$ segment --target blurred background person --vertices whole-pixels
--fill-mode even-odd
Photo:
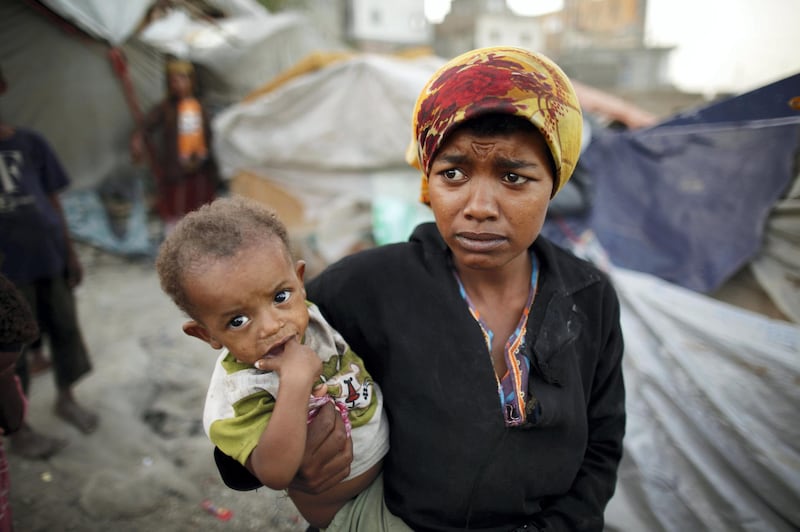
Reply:
[[[54,413],[86,434],[93,432],[98,424],[98,416],[77,403],[72,389],[76,382],[91,371],[91,364],[80,327],[73,290],[82,281],[82,268],[71,242],[58,194],[69,186],[69,179],[57,157],[45,139],[36,132],[6,124],[0,116],[0,272],[13,282],[29,304],[49,345],[57,391],[54,408]],[[11,438],[11,450],[30,458],[46,458],[59,450],[66,442],[37,433],[26,422]],[[16,369],[25,393],[29,395],[30,379],[27,356],[20,356]],[[0,71],[0,94],[6,93],[6,80]]]
[[[205,108],[197,97],[194,68],[191,63],[171,58],[166,64],[167,96],[148,113],[141,127],[135,131],[131,139],[131,155],[134,161],[148,161],[155,180],[156,208],[168,232],[183,215],[214,199],[219,182],[216,165],[211,152],[211,133],[208,115]]]

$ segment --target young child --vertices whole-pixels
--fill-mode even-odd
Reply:
[[[48,342],[53,364],[53,376],[57,391],[54,407],[55,414],[85,434],[93,433],[99,425],[99,415],[77,402],[74,389],[79,380],[91,372],[92,366],[79,321],[74,290],[82,281],[82,267],[72,242],[59,195],[70,185],[70,179],[50,144],[38,132],[6,123],[0,115],[0,272],[13,283],[26,300]],[[41,434],[30,426],[27,421],[10,438],[10,451],[31,459],[46,459],[64,447],[67,441]],[[24,392],[28,395],[31,383],[27,357],[18,359],[16,371],[20,378]],[[6,92],[8,86],[0,68],[0,97]]]
[[[156,177],[158,213],[169,230],[183,215],[214,199],[218,182],[216,166],[211,150],[211,129],[206,110],[196,95],[194,67],[190,62],[171,58],[166,65],[167,96],[149,111],[140,127],[134,133],[131,139],[131,154],[135,161],[148,160]]]
[[[362,361],[326,322],[315,305],[305,300],[304,261],[292,262],[287,229],[271,210],[252,200],[236,197],[218,199],[185,216],[163,242],[156,264],[162,288],[191,319],[183,325],[184,332],[209,344],[213,349],[223,349],[213,373],[206,399],[204,426],[209,438],[222,452],[243,464],[265,485],[275,490],[288,488],[300,465],[306,442],[306,423],[322,404],[333,401],[351,431],[354,458],[349,477],[335,487],[315,497],[289,488],[288,494],[311,526],[324,528],[343,505],[367,487],[378,476],[383,458],[388,449],[388,426],[382,406],[382,393],[365,369]]]
[[[20,429],[23,425],[27,403],[22,390],[20,379],[15,373],[15,367],[25,345],[36,340],[39,334],[38,325],[29,306],[13,284],[0,273],[0,435],[10,434]],[[0,436],[0,530],[9,531],[13,529],[11,509],[8,500],[10,482],[6,457]]]

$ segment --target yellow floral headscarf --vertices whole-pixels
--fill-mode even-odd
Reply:
[[[427,177],[433,158],[447,136],[455,126],[466,120],[490,113],[504,113],[527,118],[542,134],[553,156],[556,171],[553,195],[564,185],[571,176],[577,162],[581,147],[582,115],[577,97],[570,81],[561,69],[545,56],[522,49],[509,47],[491,47],[470,51],[451,60],[439,69],[426,84],[417,100],[412,118],[412,139],[405,158],[412,166],[422,171],[421,201],[429,205]]]

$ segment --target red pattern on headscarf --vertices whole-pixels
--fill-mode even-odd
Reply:
[[[542,134],[553,156],[556,168],[554,195],[572,175],[580,151],[582,116],[576,94],[569,80],[557,65],[544,56],[522,49],[506,47],[494,47],[475,50],[454,58],[435,73],[419,96],[413,114],[413,139],[407,154],[408,162],[423,172],[421,200],[427,204],[427,176],[434,156],[451,130],[463,121],[488,113],[503,113],[527,118]]]

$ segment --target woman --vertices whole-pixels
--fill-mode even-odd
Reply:
[[[407,158],[422,171],[422,201],[431,205],[436,223],[418,226],[408,242],[377,248],[344,258],[309,283],[308,296],[359,354],[384,391],[391,437],[383,475],[385,506],[414,530],[602,530],[604,508],[614,491],[625,423],[624,392],[621,363],[623,347],[616,293],[606,275],[539,236],[550,200],[568,180],[577,162],[581,136],[581,112],[572,86],[562,71],[546,57],[519,49],[491,48],[472,51],[446,63],[422,90],[413,115],[414,139]],[[342,429],[312,424],[304,476],[316,486],[340,475],[341,452],[332,463],[320,457],[339,452]],[[351,529],[373,530],[361,516],[351,521]],[[230,470],[223,465],[220,469],[227,481]]]

